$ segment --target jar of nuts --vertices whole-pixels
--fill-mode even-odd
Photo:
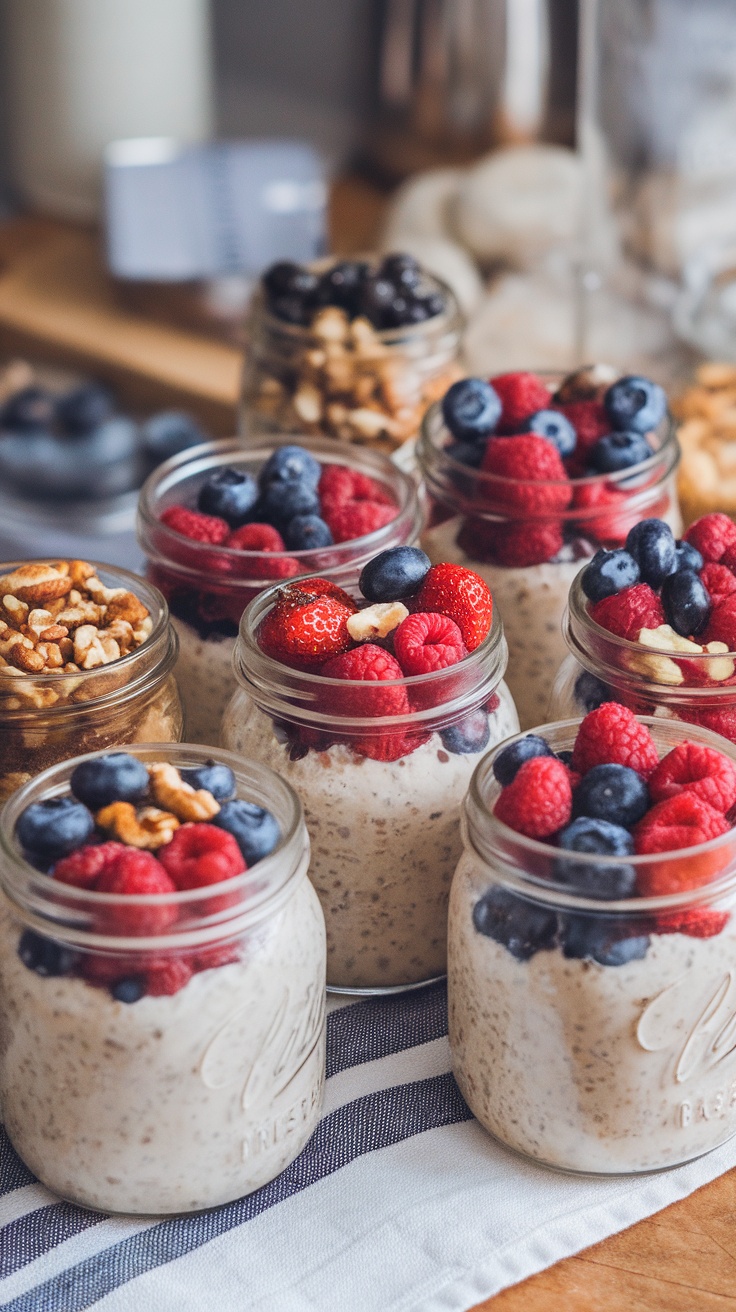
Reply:
[[[452,290],[438,279],[424,272],[409,255],[389,255],[382,260],[321,261],[307,268],[286,262],[272,266],[265,274],[251,304],[243,389],[244,425],[249,435],[282,431],[331,436],[376,447],[389,453],[418,433],[424,412],[461,375],[457,362],[463,320]]]
[[[182,733],[182,714],[173,669],[179,648],[164,598],[156,588],[122,569],[75,560],[15,562],[0,565],[0,801],[49,765],[86,751],[135,742],[178,742]]]

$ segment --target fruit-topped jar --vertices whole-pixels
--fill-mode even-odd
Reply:
[[[310,875],[325,912],[328,940],[328,985],[341,991],[376,992],[415,986],[445,973],[448,886],[460,848],[459,810],[473,767],[487,747],[516,731],[517,715],[505,684],[506,648],[501,623],[484,582],[464,567],[434,566],[417,548],[399,547],[381,553],[362,570],[360,585],[346,592],[327,579],[311,578],[263,593],[244,613],[234,663],[240,687],[222,721],[224,745],[276,768],[301,796],[312,845]]]
[[[218,442],[178,456],[159,468],[144,485],[139,505],[138,536],[147,558],[147,575],[166,595],[179,639],[177,678],[185,710],[188,739],[217,745],[224,708],[236,688],[231,661],[240,618],[247,603],[275,581],[324,570],[341,585],[355,583],[363,565],[380,549],[416,540],[423,519],[416,482],[380,453],[341,445],[328,439],[282,439],[244,447],[234,439]]]
[[[715,1148],[736,1132],[736,1051],[732,1037],[736,1012],[736,833],[731,825],[736,794],[736,748],[714,734],[680,723],[636,717],[624,706],[609,702],[583,719],[549,724],[492,752],[477,766],[464,808],[464,848],[451,891],[448,970],[449,1032],[454,1073],[464,1097],[483,1126],[501,1142],[538,1162],[564,1170],[601,1174],[642,1172],[676,1166]]]
[[[569,652],[559,671],[553,690],[550,714],[560,716],[579,714],[611,699],[621,701],[636,711],[701,725],[736,742],[736,525],[728,516],[713,512],[690,526],[682,542],[675,541],[668,525],[658,520],[644,520],[631,530],[622,549],[599,553],[581,572],[572,585],[563,629]]]
[[[3,999],[0,1088],[4,1124],[13,1146],[38,1179],[57,1194],[86,1207],[121,1213],[181,1213],[220,1205],[270,1182],[300,1151],[318,1120],[324,1077],[325,922],[308,878],[309,843],[299,802],[289,785],[261,765],[187,745],[165,748],[158,744],[110,754],[94,753],[53,767],[17,793],[4,810],[0,835],[0,987]]]
[[[441,403],[428,411],[416,452],[434,506],[421,541],[431,560],[451,560],[472,567],[485,578],[501,611],[510,650],[509,682],[524,727],[545,719],[553,678],[565,653],[560,625],[568,592],[575,575],[598,548],[622,545],[631,526],[644,517],[660,516],[680,531],[674,477],[679,451],[662,390],[645,378],[617,377],[608,367],[592,366],[561,380],[524,373],[503,374],[489,381],[468,378],[452,386]]]

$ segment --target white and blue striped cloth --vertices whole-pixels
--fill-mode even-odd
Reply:
[[[679,1199],[736,1164],[736,1141],[677,1171],[642,1178],[606,1181],[559,1175],[526,1163],[494,1143],[470,1116],[451,1075],[446,1030],[446,991],[442,984],[402,996],[333,1005],[328,1018],[328,1080],[321,1124],[300,1157],[276,1180],[249,1197],[204,1214],[161,1220],[109,1217],[58,1201],[33,1179],[0,1130],[0,1312],[80,1312],[91,1307],[109,1312],[252,1312],[456,1312]]]

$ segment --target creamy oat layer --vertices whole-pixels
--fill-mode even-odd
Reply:
[[[176,667],[176,676],[185,716],[187,741],[214,746],[219,745],[222,720],[227,705],[238,686],[232,667],[232,658],[236,641],[234,637],[212,635],[205,638],[201,637],[194,628],[182,620],[172,617],[172,623],[179,638],[179,654]]]

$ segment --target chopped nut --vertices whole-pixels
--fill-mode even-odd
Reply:
[[[118,619],[127,622],[134,628],[145,621],[149,616],[148,610],[134,593],[127,591],[123,591],[117,595],[112,597],[107,603],[106,620],[109,625]]]
[[[369,641],[379,637],[384,637],[398,627],[409,614],[407,607],[401,601],[386,603],[376,603],[357,612],[349,617],[346,626],[351,637],[356,641]]]
[[[341,342],[345,341],[348,335],[349,323],[346,313],[338,307],[329,306],[318,312],[311,325],[311,332],[316,338],[326,341]]]
[[[2,598],[3,607],[16,628],[18,628],[25,622],[29,612],[29,607],[27,603],[21,601],[12,595],[8,594]]]
[[[305,423],[317,423],[322,415],[322,399],[321,394],[317,388],[308,384],[303,384],[295,394],[292,403],[297,414]]]
[[[53,565],[30,563],[0,578],[0,591],[4,594],[10,594],[31,606],[40,605],[67,594],[71,587],[71,582]]]
[[[349,411],[348,421],[358,436],[366,439],[378,437],[387,427],[387,416],[380,411],[365,407]]]
[[[134,806],[127,802],[114,802],[96,813],[95,821],[99,828],[116,839],[136,848],[148,850],[156,850],[168,843],[179,825],[179,820],[172,814],[153,808],[146,808],[138,815]]]
[[[52,619],[51,613],[44,609],[33,609],[28,615],[26,622],[27,628],[33,632],[38,638],[42,631],[48,627],[49,623]]]
[[[95,626],[86,624],[78,627],[74,635],[74,661],[83,669],[89,669],[94,668],[105,663],[105,654],[98,636],[98,631]]]
[[[219,804],[210,792],[204,789],[196,790],[184,781],[175,767],[167,763],[154,763],[148,767],[152,794],[156,802],[170,811],[182,822],[209,820],[220,811]]]
[[[732,677],[736,668],[736,664],[732,658],[725,655],[729,650],[728,645],[721,642],[712,641],[705,645],[705,650],[713,656],[720,658],[707,661],[707,672],[710,678],[717,682],[724,681]]]
[[[642,646],[652,649],[652,654],[638,655],[628,655],[627,660],[628,667],[654,682],[674,686],[684,683],[684,674],[679,665],[668,656],[659,653],[670,651],[681,654],[702,654],[703,648],[682,637],[666,624],[653,629],[642,629],[638,636],[638,641]]]

